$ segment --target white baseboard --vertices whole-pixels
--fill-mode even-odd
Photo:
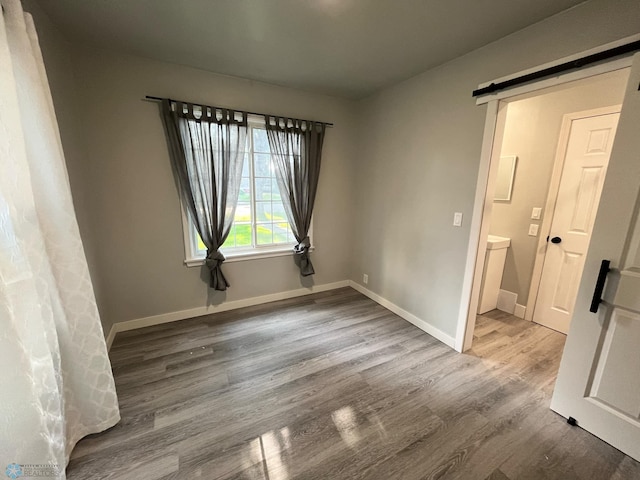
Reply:
[[[526,306],[524,305],[518,304],[516,303],[514,311],[514,315],[519,318],[523,319],[525,318],[526,310]]]
[[[450,347],[454,349],[455,339],[443,332],[426,321],[421,319],[361,285],[351,280],[345,280],[336,282],[314,286],[310,288],[303,288],[228,302],[218,305],[214,305],[173,312],[126,321],[113,324],[106,340],[107,348],[110,349],[117,333],[180,320],[262,304],[350,286],[371,299]]]
[[[518,295],[515,293],[500,289],[498,296],[497,305],[496,309],[507,313],[514,314],[517,302]]]
[[[455,344],[455,339],[443,332],[426,321],[405,310],[381,296],[369,290],[358,283],[350,280],[350,286],[371,299],[404,319],[453,349]]]
[[[121,322],[113,323],[106,340],[107,348],[110,349],[117,333],[171,322],[226,311],[297,297],[330,290],[346,287],[351,285],[350,279],[341,281],[292,290],[227,302],[217,305],[211,305],[185,310],[172,312]]]
[[[106,338],[106,342],[107,350],[108,352],[110,350],[116,335],[117,331],[116,326],[118,324],[113,324],[110,329],[108,334]]]

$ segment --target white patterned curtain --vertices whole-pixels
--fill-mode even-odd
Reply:
[[[59,469],[58,478],[64,478],[64,469],[75,444],[82,437],[111,427],[120,419],[115,387],[91,282],[75,216],[57,124],[40,49],[31,16],[24,14],[19,0],[0,0],[4,11],[0,21],[0,475],[11,478],[37,476],[34,465],[48,470],[49,477]]]

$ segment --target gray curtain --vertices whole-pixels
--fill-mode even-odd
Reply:
[[[224,291],[230,286],[222,271],[221,266],[225,259],[219,249],[228,236],[234,217],[240,187],[247,132],[247,113],[236,111],[163,100],[162,109],[172,162],[184,202],[207,249],[206,264],[211,273],[211,287],[217,290]]]
[[[276,117],[265,116],[266,128],[277,180],[286,213],[294,235],[298,243],[293,250],[299,257],[300,272],[302,276],[308,276],[315,273],[313,266],[309,257],[310,240],[308,236],[317,188],[321,162],[322,148],[325,132],[325,124],[321,123]]]

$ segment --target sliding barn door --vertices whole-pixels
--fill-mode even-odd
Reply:
[[[640,206],[640,53],[634,59],[606,177],[587,255],[551,407],[555,411],[566,417],[573,417],[579,426],[599,437],[634,458],[640,460],[640,225],[638,217]],[[611,271],[607,274],[607,263],[602,260],[610,262]]]

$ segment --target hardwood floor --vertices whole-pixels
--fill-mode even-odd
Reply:
[[[640,479],[640,464],[550,411],[549,406],[565,336],[498,311],[479,317],[473,351],[459,354],[349,287],[344,289],[118,334],[111,353],[123,420],[109,431],[82,439],[74,451],[67,472],[69,480],[106,479],[256,479],[271,480],[300,479],[501,479]]]

